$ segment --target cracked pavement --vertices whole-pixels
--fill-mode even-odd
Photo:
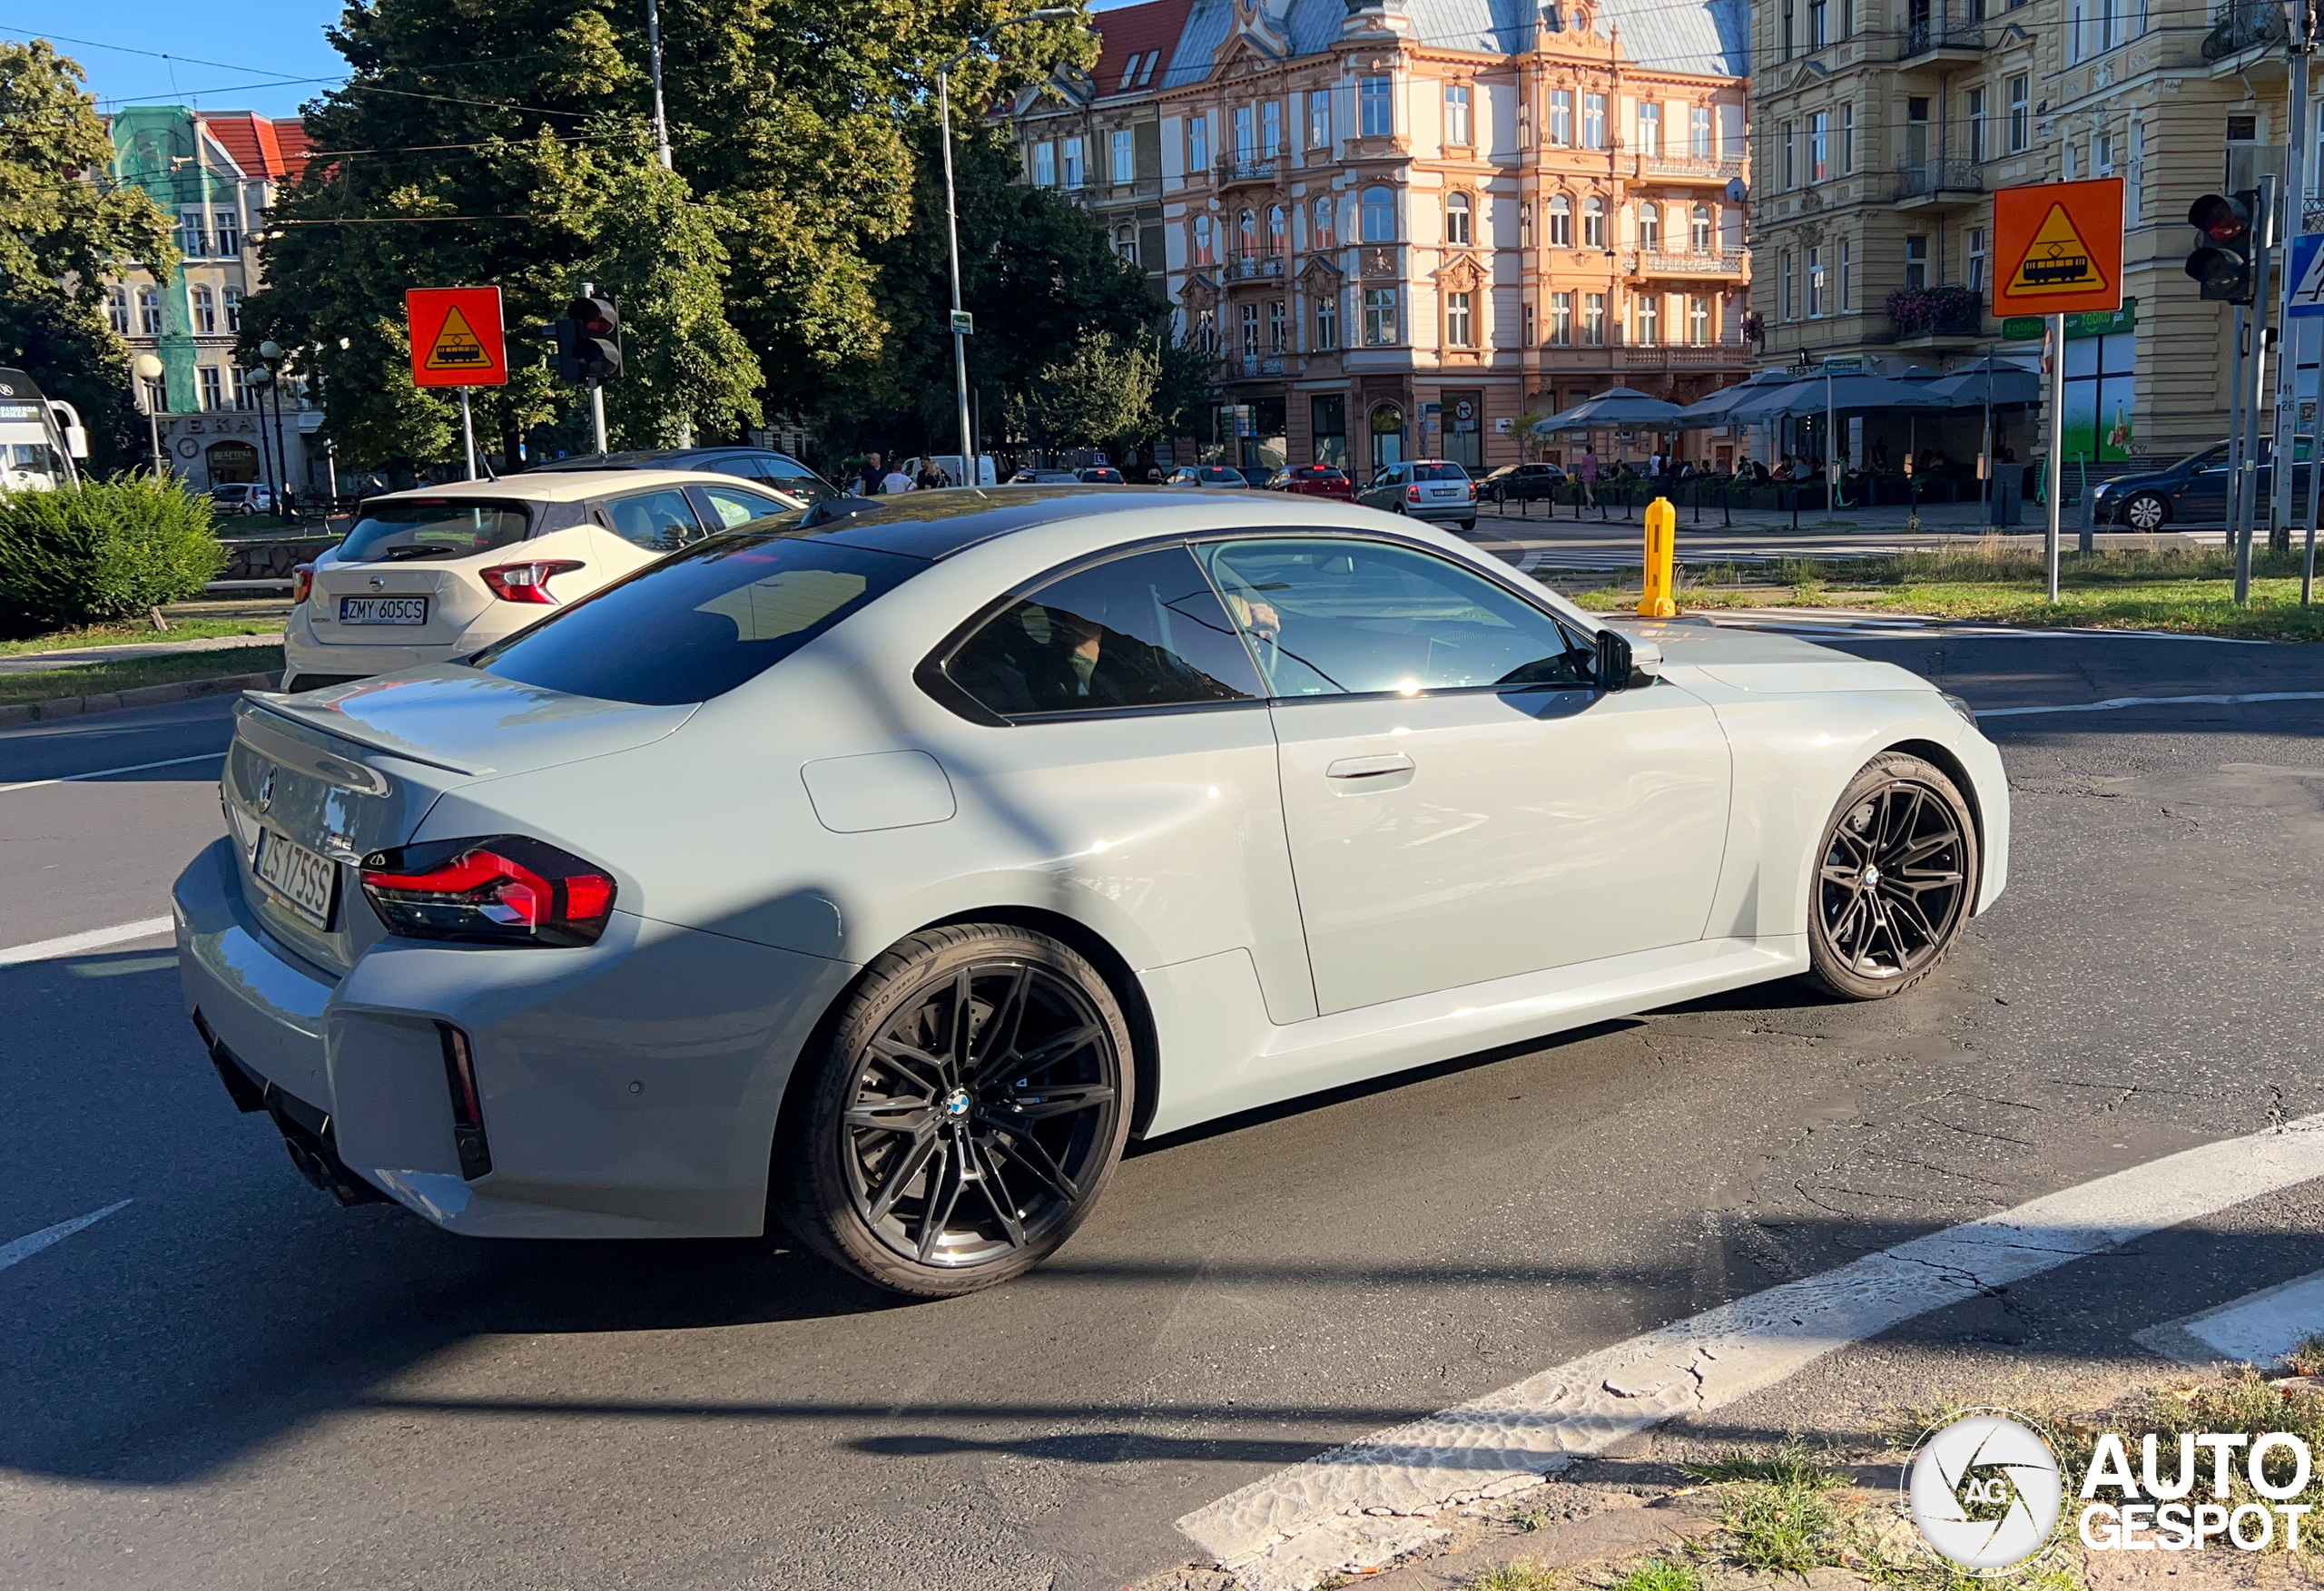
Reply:
[[[1171,1521],[1301,1458],[1463,1404],[1666,1323],[2159,1155],[2324,1109],[2311,947],[2324,897],[2324,702],[1994,719],[2018,801],[2012,889],[1922,988],[1876,1007],[1829,1004],[1796,984],[1768,986],[1355,1089],[1143,1148],[1056,1263],[1011,1288],[940,1305],[898,1306],[776,1246],[463,1244],[384,1208],[338,1212],[304,1187],[269,1134],[231,1111],[183,1026],[173,969],[148,948],[0,970],[15,1107],[0,1123],[0,1242],[132,1195],[132,1207],[0,1276],[0,1584],[30,1587],[372,1586],[1032,1587],[1108,1591],[1197,1556]],[[2129,1374],[2132,1331],[2324,1266],[2313,1183],[1957,1302],[1708,1418],[1713,1434],[1872,1419],[1875,1407],[1965,1397],[2014,1375]],[[2110,637],[1934,637],[1837,638],[1836,644],[1928,671],[1979,707],[2201,692],[2324,689],[2324,650]],[[160,888],[217,812],[208,767],[8,796],[0,824],[40,841],[0,853],[15,942],[86,928],[57,863],[108,901]],[[51,773],[55,751],[0,734],[0,781]]]

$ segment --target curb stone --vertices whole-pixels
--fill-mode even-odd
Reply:
[[[190,698],[251,690],[271,691],[278,687],[279,676],[270,672],[216,678],[180,681],[106,692],[0,705],[0,728],[171,702]]]

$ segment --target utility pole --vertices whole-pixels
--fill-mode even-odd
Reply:
[[[2299,284],[2289,267],[2291,241],[2305,232],[2306,195],[2309,185],[2305,173],[2309,110],[2309,70],[2312,61],[2308,0],[2284,0],[2288,29],[2289,123],[2282,235],[2287,252],[2279,322],[2281,342],[2277,368],[2269,543],[2270,553],[2289,554],[2295,482],[2298,352],[2290,310],[2292,293]]]
[[[658,21],[658,0],[646,0],[646,15],[653,101],[653,116],[659,160],[665,172],[674,169],[665,103],[663,81],[663,62]]]
[[[2248,605],[2257,504],[2257,463],[2260,408],[2265,390],[2268,309],[2271,303],[2271,268],[2273,249],[2277,240],[2276,218],[2279,198],[2276,178],[2270,173],[2260,177],[2260,211],[2257,223],[2261,232],[2255,251],[2255,287],[2252,322],[2254,329],[2246,420],[2247,435],[2243,473],[2247,483],[2239,506],[2239,522],[2236,528],[2234,600],[2238,606]]]
[[[2049,317],[2051,353],[2047,400],[2048,452],[2045,551],[2048,600],[2054,604],[2060,598],[2061,516],[2063,486],[2065,315],[2054,314]]]

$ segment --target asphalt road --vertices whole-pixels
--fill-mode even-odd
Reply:
[[[611,1245],[462,1242],[386,1206],[339,1212],[300,1181],[270,1127],[232,1111],[186,1026],[164,941],[0,968],[10,1108],[0,1115],[0,1243],[129,1200],[127,1206],[0,1273],[0,1585],[11,1587],[1012,1587],[1104,1591],[1192,1556],[1171,1520],[1282,1465],[1776,1282],[2180,1148],[2324,1108],[2312,940],[2324,890],[2324,700],[1994,718],[2019,814],[2012,889],[1925,987],[1886,1005],[1839,1006],[1788,983],[1623,1022],[1143,1147],[1057,1262],[1010,1288],[940,1305],[898,1305],[773,1242]],[[164,913],[168,878],[219,826],[212,761],[0,792],[0,948]],[[2150,696],[2324,690],[2324,648],[1927,632],[1833,639],[1920,670],[1986,708]],[[216,751],[225,708],[210,702],[0,733],[0,785]],[[2081,1265],[2069,1305],[2138,1312],[2143,1271]],[[2154,1308],[2176,1315],[2259,1284],[2211,1266],[2179,1272]],[[2305,1213],[2270,1237],[2268,1281],[2324,1267],[2324,1242]]]

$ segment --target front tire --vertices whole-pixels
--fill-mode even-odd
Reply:
[[[2150,533],[2162,529],[2169,521],[2169,505],[2160,495],[2149,491],[2133,495],[2124,505],[2122,512],[2123,522],[2135,531]]]
[[[1960,936],[1974,898],[1979,861],[1974,827],[1961,791],[1943,771],[1918,757],[1889,751],[1875,758],[1851,781],[1824,830],[1811,893],[1809,930],[1810,976],[1827,989],[1847,999],[1888,998],[1915,985],[1937,965]]]
[[[773,1189],[779,1213],[794,1234],[826,1259],[875,1285],[909,1296],[936,1298],[972,1292],[1022,1274],[1060,1246],[1088,1214],[1120,1158],[1132,1113],[1133,1041],[1118,997],[1101,976],[1073,948],[1048,936],[1006,925],[968,924],[915,933],[873,960],[845,998],[820,1048],[801,1058],[803,1073],[780,1130]]]

